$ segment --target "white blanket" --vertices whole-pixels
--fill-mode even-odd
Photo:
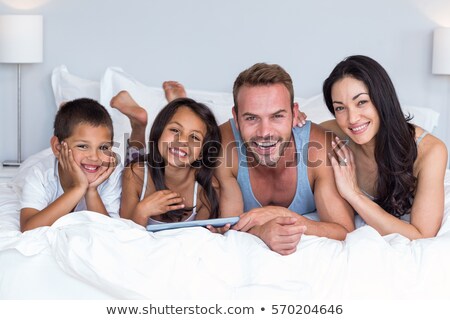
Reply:
[[[312,236],[303,236],[296,253],[288,256],[281,256],[269,250],[263,242],[250,234],[232,231],[224,235],[213,234],[203,228],[192,228],[150,233],[129,220],[109,218],[89,211],[73,213],[63,217],[50,227],[43,227],[23,233],[18,232],[18,200],[13,188],[4,184],[0,186],[0,298],[45,298],[56,299],[60,298],[87,299],[93,298],[148,299],[201,299],[320,298],[450,298],[450,223],[448,218],[450,207],[450,175],[447,171],[445,215],[438,237],[413,241],[397,234],[381,237],[372,227],[364,226],[349,234],[345,242]]]

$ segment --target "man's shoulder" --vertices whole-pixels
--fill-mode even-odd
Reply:
[[[231,122],[233,120],[230,120],[221,125],[220,127],[222,139],[222,150],[223,154],[227,157],[236,152],[236,138],[234,134]]]
[[[224,174],[228,176],[231,174],[236,177],[237,176],[238,160],[238,155],[236,145],[236,139],[234,135],[231,120],[222,124],[220,127],[222,138],[222,144],[220,162],[217,172],[220,176]]]
[[[219,126],[221,133],[222,141],[223,143],[236,141],[235,140],[235,139],[232,126],[231,123],[231,121],[226,121],[226,122],[222,124]]]
[[[322,127],[321,125],[311,122],[310,129],[310,133],[308,145],[308,168],[317,171],[316,169],[322,167],[322,165],[318,165],[319,163],[321,164],[327,161],[327,155],[331,148],[331,142],[334,138],[334,134],[333,132]]]
[[[309,126],[298,127],[294,127],[293,129],[294,133],[296,132],[300,132],[303,130],[308,130],[309,128],[309,142],[315,142],[324,143],[326,139],[327,135],[331,135],[332,133],[327,130],[318,124],[317,124],[313,122],[309,121]]]

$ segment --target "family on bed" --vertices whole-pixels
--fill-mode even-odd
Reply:
[[[444,143],[426,131],[410,123],[410,117],[404,115],[391,80],[382,66],[367,56],[351,56],[340,62],[323,83],[323,93],[326,104],[335,119],[318,125],[308,121],[295,101],[291,76],[279,65],[258,63],[240,73],[233,85],[233,118],[219,127],[211,110],[206,106],[187,97],[183,85],[172,81],[165,82],[163,86],[168,103],[155,118],[146,147],[147,114],[126,91],[121,91],[111,101],[111,105],[129,118],[132,130],[128,144],[128,155],[124,170],[113,152],[113,128],[111,119],[105,108],[93,100],[83,98],[64,103],[56,115],[51,145],[54,155],[30,169],[22,194],[20,223],[22,231],[53,224],[58,218],[73,211],[88,210],[129,219],[141,225],[156,224],[236,216],[241,216],[237,225],[218,228],[207,226],[211,231],[223,233],[231,229],[252,233],[264,241],[270,249],[284,255],[294,253],[303,233],[342,240],[355,228],[354,212],[382,235],[398,233],[410,239],[435,237],[441,225],[444,208],[444,178],[447,161],[447,150]],[[303,216],[317,210],[318,221]]]

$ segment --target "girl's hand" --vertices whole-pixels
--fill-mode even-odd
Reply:
[[[339,192],[342,197],[348,201],[355,195],[361,194],[361,191],[358,185],[356,177],[356,168],[352,151],[347,147],[345,142],[336,137],[332,144],[334,154],[327,154],[330,160],[332,165],[336,184]]]
[[[141,216],[148,218],[152,216],[163,214],[169,211],[182,209],[186,206],[182,203],[184,199],[177,193],[170,190],[160,190],[146,197],[140,202],[138,204],[136,208],[136,212]]]
[[[60,146],[60,150],[59,154],[57,158],[58,159],[61,171],[60,174],[60,181],[64,191],[66,192],[70,189],[79,187],[87,190],[88,185],[88,181],[86,176],[81,169],[74,160],[72,152],[65,141],[63,141]]]

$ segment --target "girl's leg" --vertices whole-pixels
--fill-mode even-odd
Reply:
[[[180,83],[175,81],[165,81],[162,86],[164,90],[167,101],[170,102],[175,99],[179,98],[183,98],[187,96],[186,93],[184,86]]]
[[[111,107],[116,109],[129,118],[132,130],[126,146],[127,153],[125,157],[125,165],[127,166],[131,161],[135,160],[146,153],[145,140],[146,142],[145,132],[147,124],[147,113],[145,109],[139,106],[127,91],[120,91],[117,95],[112,98],[110,103]]]
[[[129,118],[131,126],[132,131],[129,140],[129,145],[133,147],[144,148],[146,139],[145,136],[145,132],[147,124],[147,113],[145,109],[139,106],[135,100],[131,96],[127,91],[120,91],[117,95],[112,98],[110,103],[111,107],[116,109]]]

